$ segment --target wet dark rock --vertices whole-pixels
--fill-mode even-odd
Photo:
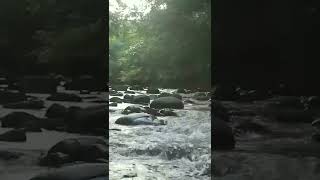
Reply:
[[[39,126],[41,119],[33,115],[29,114],[25,112],[13,112],[3,117],[1,120],[2,127],[17,128],[26,128],[39,127]]]
[[[65,130],[66,123],[65,122],[64,118],[62,117],[57,117],[53,118],[49,118],[43,119],[41,125],[42,123],[41,127],[48,130],[56,130],[58,131]]]
[[[142,107],[138,105],[131,105],[127,107],[122,111],[122,114],[129,115],[127,114],[136,113],[140,113],[145,111],[146,110]]]
[[[177,90],[177,94],[178,93],[186,94],[188,92],[184,89],[181,89],[181,88]]]
[[[123,101],[124,100],[118,97],[113,97],[108,100],[111,102],[122,103]]]
[[[82,137],[80,138],[72,138],[61,141],[54,145],[48,152],[45,157],[40,160],[40,165],[51,166],[59,166],[63,164],[78,161],[90,162],[94,162],[98,159],[102,158],[103,159],[108,159],[108,147],[106,143],[103,139],[95,137]]]
[[[106,172],[107,167],[108,169],[108,164],[104,163],[83,163],[79,164],[75,164],[66,166],[64,166],[54,171],[51,171],[39,174],[29,180],[104,180],[102,179],[107,180],[108,178]]]
[[[86,133],[96,133],[98,129],[104,128],[106,129],[108,124],[108,120],[107,122],[108,116],[107,107],[103,105],[99,106],[94,106],[86,108],[77,108],[75,107],[69,108],[68,112],[65,118],[65,121],[67,126],[68,132]],[[101,135],[100,133],[96,135]]]
[[[174,97],[160,97],[162,98],[155,99],[150,105],[151,108],[162,109],[166,108],[179,109],[183,109],[184,107],[184,105],[182,101],[181,100]]]
[[[20,129],[13,129],[15,130],[11,130],[6,132],[2,134],[0,134],[0,141],[15,142],[25,142],[27,138],[26,135],[25,131]]]
[[[235,148],[235,143],[234,134],[232,128],[224,121],[219,118],[213,117],[213,125],[212,134],[213,150],[231,150]]]
[[[92,103],[99,103],[108,104],[108,100],[102,99],[97,100],[89,101]]]
[[[117,103],[115,102],[113,102],[108,105],[110,106],[117,107]]]
[[[159,122],[155,122],[155,117],[151,115],[144,113],[134,113],[132,114],[128,114],[130,115],[123,116],[119,118],[115,121],[116,124],[125,125],[160,125],[160,123]]]
[[[54,101],[62,101],[77,102],[81,102],[82,100],[83,99],[79,96],[75,94],[63,93],[57,93],[50,95],[47,99],[47,100]]]
[[[5,108],[16,109],[40,109],[44,108],[44,102],[41,100],[28,100],[26,101],[17,102],[13,103],[9,103],[2,106]]]
[[[119,92],[110,92],[110,96],[123,96],[123,93]]]
[[[67,108],[60,104],[55,103],[51,105],[48,109],[45,115],[46,117],[51,118],[56,118],[63,117],[65,116],[67,112]]]
[[[165,92],[161,93],[159,96],[158,94],[158,98],[163,97],[174,97],[179,99],[182,100],[182,96],[176,93],[168,93]]]
[[[159,94],[160,93],[159,89],[153,88],[149,88],[146,92],[149,94]]]
[[[0,91],[0,104],[14,103],[27,100],[27,96],[23,93],[19,92],[7,91]]]
[[[159,113],[163,116],[177,116],[177,112],[176,114],[172,109],[163,109],[159,110]]]
[[[144,107],[145,111],[145,113],[155,116],[159,116],[162,114],[160,114],[158,109],[156,109],[148,107]]]
[[[136,104],[149,104],[150,100],[150,97],[146,95],[136,95],[138,96],[134,96],[132,102]]]

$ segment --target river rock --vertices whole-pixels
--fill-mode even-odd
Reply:
[[[163,116],[177,116],[177,112],[176,114],[172,109],[163,109],[159,110],[160,115]]]
[[[138,105],[131,105],[127,107],[122,111],[122,114],[129,115],[127,114],[136,113],[140,113],[145,111],[146,110],[142,107]]]
[[[51,118],[56,118],[63,117],[65,116],[67,112],[67,108],[60,104],[55,103],[51,105],[48,109],[45,115],[46,117]]]
[[[155,99],[150,105],[151,108],[162,109],[166,108],[177,109],[183,109],[184,107],[184,105],[182,101],[181,100],[174,97],[160,97],[162,98]]]
[[[118,97],[112,97],[108,100],[111,102],[122,103],[123,101],[124,100]]]
[[[88,133],[100,133],[96,135],[105,135],[105,130],[103,130],[103,129],[107,129],[108,123],[108,117],[107,106],[102,105],[100,106],[95,106],[84,108],[80,108],[72,107],[71,109],[69,108],[68,112],[65,118],[65,121],[69,132]],[[101,129],[104,131],[100,131]]]
[[[136,95],[138,96],[134,96],[132,102],[136,104],[149,104],[150,100],[150,97],[146,95]]]
[[[146,92],[149,94],[159,94],[160,93],[159,89],[153,88],[149,88]]]
[[[32,115],[25,112],[13,112],[3,117],[1,120],[2,127],[17,128],[28,128],[39,127],[40,121],[41,121],[40,118],[37,117]]]
[[[94,162],[99,159],[108,159],[108,148],[107,144],[103,139],[95,137],[81,137],[77,138],[72,138],[61,141],[54,145],[48,152],[45,157],[40,160],[40,165],[53,166],[59,166],[63,164],[78,161],[90,162]]]
[[[116,124],[125,125],[160,125],[161,123],[154,121],[155,119],[155,117],[151,115],[144,113],[134,113],[129,115],[123,116],[119,118],[115,121]]]

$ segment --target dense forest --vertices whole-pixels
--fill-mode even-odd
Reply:
[[[119,11],[109,12],[109,76],[111,84],[136,84],[161,87],[211,87],[211,0],[147,0],[150,11],[146,13],[136,10],[124,15],[119,12],[127,7],[125,3],[118,2],[120,9]]]
[[[107,21],[106,8],[101,8],[108,5],[105,0],[70,0],[66,1],[60,0],[2,0],[0,3],[0,21],[2,26],[0,36],[0,72],[4,73],[27,74],[57,73],[72,76],[78,76],[81,74],[88,74],[95,75],[106,78],[107,64]]]

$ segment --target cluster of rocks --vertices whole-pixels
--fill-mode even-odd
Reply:
[[[90,76],[82,76],[79,78],[70,80],[60,75],[50,75],[48,76],[27,76],[19,78],[5,77],[0,77],[0,105],[6,109],[14,109],[14,111],[0,117],[1,127],[10,129],[0,134],[0,141],[7,142],[26,142],[28,139],[27,132],[42,133],[43,129],[90,135],[90,137],[83,137],[79,138],[65,139],[51,147],[49,151],[39,159],[38,163],[40,166],[55,167],[54,169],[38,175],[30,179],[37,180],[62,179],[67,180],[75,179],[98,180],[107,179],[108,159],[108,145],[105,139],[100,137],[105,137],[108,125],[107,100],[102,100],[86,101],[91,98],[96,99],[99,97],[93,96],[81,96],[76,93],[67,93],[58,91],[58,87],[63,87],[67,90],[77,90],[81,94],[89,94],[93,91],[105,91],[106,87]],[[103,105],[94,105],[84,108],[76,106],[69,107],[62,105],[66,102],[84,102],[84,97],[86,102],[106,103]],[[1,159],[7,160],[16,159],[24,154],[14,152],[4,151],[0,152]],[[45,110],[45,117],[39,117],[24,110]],[[50,94],[45,99],[29,95],[26,93],[31,93]],[[47,107],[45,101],[51,101],[54,103]]]
[[[165,125],[166,123],[162,121],[157,119],[157,116],[177,116],[173,109],[183,109],[184,105],[183,98],[181,94],[187,94],[191,92],[191,90],[179,89],[174,93],[161,92],[158,88],[144,88],[140,86],[133,86],[119,85],[117,86],[112,86],[109,91],[111,96],[114,96],[109,99],[110,103],[109,106],[117,106],[118,103],[128,103],[135,104],[129,106],[125,108],[121,113],[126,115],[120,118],[114,123],[124,125]],[[205,92],[196,92],[193,96],[194,100],[205,101],[210,100],[210,94]],[[138,94],[134,91],[142,91],[145,90],[147,94]]]

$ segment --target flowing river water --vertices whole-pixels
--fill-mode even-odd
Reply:
[[[176,117],[170,116],[157,118],[167,120],[167,125],[159,126],[142,125],[136,126],[127,126],[115,124],[116,119],[122,116],[121,111],[131,104],[125,103],[121,103],[116,107],[109,107],[109,128],[114,130],[109,130],[109,174],[110,178],[115,180],[120,179],[147,180],[189,180],[198,179],[202,180],[211,179],[211,118],[209,101],[199,101],[194,100],[196,104],[190,104],[184,103],[184,109],[174,111],[179,115]],[[181,94],[184,100],[191,99],[192,94]],[[160,89],[161,92],[172,92],[175,90],[169,89]],[[146,94],[146,91],[134,91],[138,94]]]
[[[238,122],[249,121],[260,124],[271,132],[265,133],[254,132],[254,128],[250,129],[253,131],[242,132],[236,136],[236,146],[234,150],[228,151],[215,151],[213,154],[213,178],[216,180],[316,180],[320,179],[320,142],[314,142],[311,138],[314,131],[310,123],[290,123],[278,122],[259,114],[259,109],[263,108],[267,101],[263,101],[252,103],[239,103],[231,102],[222,102],[232,115],[230,126],[234,128]]]

